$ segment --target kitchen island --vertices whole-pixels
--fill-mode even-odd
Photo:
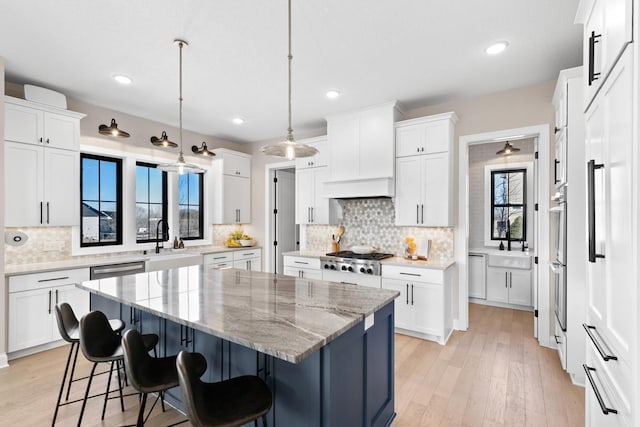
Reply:
[[[160,336],[159,355],[171,355],[183,350],[201,352],[206,358],[209,366],[202,380],[218,381],[246,374],[258,375],[265,380],[275,397],[267,420],[271,426],[388,426],[394,418],[394,303],[397,292],[236,269],[220,270],[199,265],[84,282],[77,286],[91,292],[91,308],[103,311],[109,317],[119,316],[128,326],[144,333],[156,333]],[[178,388],[167,393],[167,400],[178,408],[182,407]]]

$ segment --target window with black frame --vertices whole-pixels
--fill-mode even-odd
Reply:
[[[156,241],[157,222],[162,219],[167,220],[167,173],[157,169],[157,165],[140,162],[136,162],[136,243],[142,243]],[[169,234],[162,236],[162,228],[160,231],[161,239],[167,242]]]
[[[491,172],[491,240],[506,240],[509,234],[509,239],[519,241],[526,240],[526,169],[507,169],[503,170],[495,170]]]
[[[82,153],[80,158],[81,164],[81,197],[80,212],[81,247],[113,245],[122,244],[122,159],[113,158]]]
[[[180,238],[184,240],[195,239],[203,239],[203,174],[184,174],[178,176],[178,184],[179,232]]]

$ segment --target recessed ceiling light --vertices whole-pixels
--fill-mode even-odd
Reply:
[[[497,42],[491,45],[485,49],[485,52],[490,55],[495,55],[500,53],[504,51],[508,46],[508,42],[504,41],[500,41],[502,42]]]
[[[335,99],[339,97],[340,96],[340,92],[336,90],[330,90],[326,92],[326,94],[327,98],[331,99]]]
[[[239,117],[236,117],[232,119],[232,122],[237,125],[242,125],[245,121],[244,119]]]
[[[130,77],[123,75],[119,74],[115,74],[114,76],[113,74],[113,79],[119,83],[125,85],[131,84],[132,83],[132,79]]]

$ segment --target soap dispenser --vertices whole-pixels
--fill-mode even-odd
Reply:
[[[174,249],[178,249],[179,248],[179,244],[177,236],[174,237],[173,247]]]

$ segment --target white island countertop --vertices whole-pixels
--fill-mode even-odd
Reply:
[[[294,363],[298,363],[395,299],[400,293],[391,290],[366,288],[317,280],[305,279],[266,273],[232,269],[220,270],[199,265],[166,270],[83,282],[78,287],[101,296],[176,322],[272,356]]]

